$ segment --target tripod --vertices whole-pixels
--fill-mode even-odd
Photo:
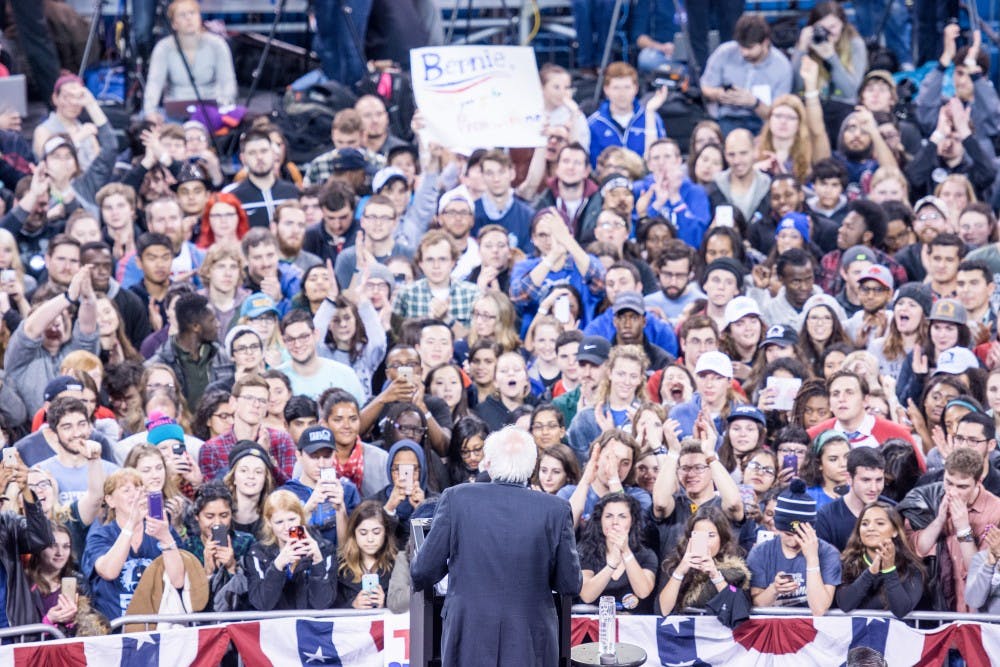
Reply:
[[[287,0],[280,0],[275,8],[275,14],[260,57],[256,66],[252,74],[252,82],[251,87],[244,102],[243,106],[249,108],[251,101],[255,95],[260,82],[266,60],[271,48],[276,35],[277,28],[281,20],[284,13]]]
[[[102,17],[102,11],[105,0],[95,0],[91,17],[91,22],[86,43],[79,70],[78,76],[82,79],[90,59],[92,50],[96,39]]]

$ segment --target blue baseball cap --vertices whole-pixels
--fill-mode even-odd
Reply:
[[[241,317],[253,319],[268,313],[273,313],[276,317],[280,317],[280,314],[276,307],[274,300],[267,295],[261,292],[257,292],[250,295],[245,299],[241,307],[240,313]]]
[[[766,418],[762,411],[753,405],[747,404],[734,406],[726,420],[730,423],[738,419],[748,419],[756,421],[766,427]]]

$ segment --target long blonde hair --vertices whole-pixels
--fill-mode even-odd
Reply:
[[[792,109],[798,117],[798,127],[789,154],[792,161],[792,171],[798,182],[806,182],[812,166],[812,148],[811,135],[807,125],[805,108],[799,97],[789,94],[778,97],[771,106],[771,114],[778,106],[784,106]],[[764,152],[774,152],[773,137],[770,126],[770,120],[768,120],[762,129],[758,151],[758,158]]]
[[[629,360],[638,363],[640,367],[641,380],[633,398],[642,401],[648,400],[645,374],[649,366],[649,359],[640,345],[618,345],[611,349],[607,363],[608,372],[597,388],[597,405],[607,402],[610,392],[611,375],[615,365],[620,360]]]
[[[492,339],[501,347],[504,352],[516,351],[522,346],[515,324],[516,315],[514,307],[507,295],[497,290],[490,289],[481,294],[474,304],[483,301],[488,301],[494,305],[498,315]],[[480,339],[474,327],[470,327],[467,338],[470,349]]]

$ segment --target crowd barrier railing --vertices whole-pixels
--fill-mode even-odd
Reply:
[[[65,634],[56,627],[48,624],[39,623],[29,625],[17,626],[0,629],[0,643],[4,640],[14,639],[16,643],[22,643],[27,640],[34,641],[40,636],[48,635],[55,639],[65,639]]]
[[[113,631],[125,625],[142,624],[147,631],[151,626],[163,623],[168,624],[195,626],[293,617],[326,618],[361,616],[372,616],[372,610],[340,609],[331,609],[327,610],[292,610],[225,612],[203,612],[183,614],[169,614],[125,615],[109,621]]]

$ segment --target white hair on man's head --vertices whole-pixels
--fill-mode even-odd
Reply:
[[[487,437],[484,444],[484,452],[483,465],[479,468],[488,470],[492,479],[518,483],[527,483],[534,471],[537,455],[537,447],[531,435],[526,431],[515,426],[507,426]]]

